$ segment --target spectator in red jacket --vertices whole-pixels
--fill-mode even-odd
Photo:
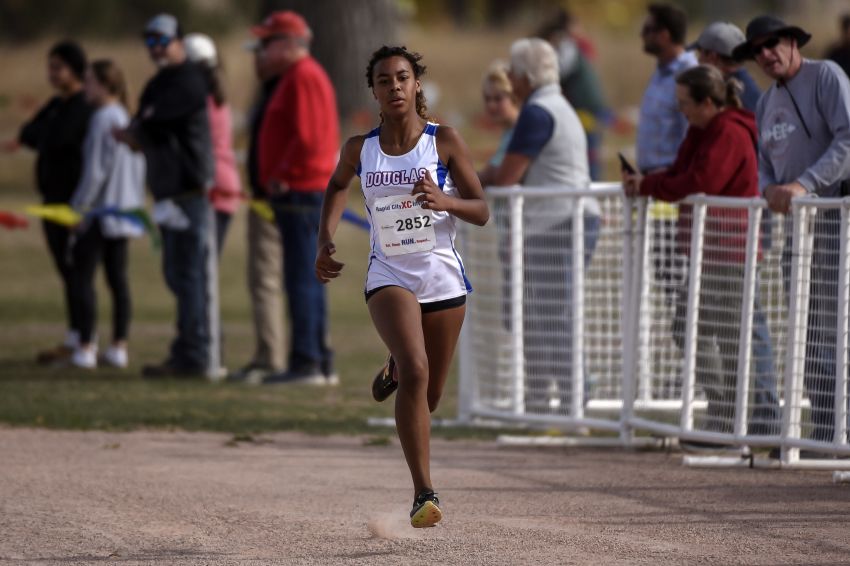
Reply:
[[[265,110],[258,137],[258,167],[260,182],[269,194],[280,234],[283,251],[283,267],[290,319],[290,351],[287,371],[267,377],[262,383],[306,383],[318,385],[335,384],[338,380],[332,368],[332,353],[327,343],[327,313],[325,289],[313,274],[321,207],[325,189],[338,161],[339,147],[339,131],[335,92],[327,74],[309,52],[312,33],[305,20],[294,11],[279,11],[268,16],[261,25],[252,28],[252,32],[261,42],[263,56],[283,61],[283,71]]]
[[[694,193],[730,197],[758,197],[757,136],[754,115],[741,107],[740,93],[743,87],[735,78],[725,79],[717,68],[705,64],[682,72],[676,79],[676,95],[679,108],[690,125],[673,165],[666,171],[645,175],[623,173],[624,189],[629,196],[649,196],[666,201],[678,201]],[[703,388],[709,403],[704,427],[710,431],[732,433],[737,374],[740,316],[743,294],[745,253],[748,221],[747,210],[710,206],[707,212],[704,231],[698,322],[697,381]],[[772,350],[763,311],[756,296],[754,307],[753,336],[753,355],[756,365],[754,412],[750,420],[750,434],[778,434],[779,413]],[[691,205],[681,205],[676,236],[680,253],[690,254]],[[688,284],[681,290],[674,319],[674,338],[683,346]]]

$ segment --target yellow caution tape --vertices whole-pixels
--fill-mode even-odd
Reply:
[[[25,207],[25,212],[35,217],[67,227],[75,227],[82,219],[82,215],[77,212],[67,204],[47,204],[45,205],[34,205]]]

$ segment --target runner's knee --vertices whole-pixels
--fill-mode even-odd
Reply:
[[[409,390],[420,390],[424,392],[428,386],[429,369],[427,356],[423,354],[421,355],[415,355],[401,359],[396,359],[399,377],[399,386]]]

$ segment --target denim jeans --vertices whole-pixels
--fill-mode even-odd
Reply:
[[[161,227],[162,241],[162,263],[165,280],[177,302],[177,334],[170,347],[169,363],[179,368],[202,371],[208,367],[210,334],[207,311],[208,291],[207,256],[208,252],[209,206],[206,196],[200,194],[178,198],[174,201],[189,220],[189,225],[184,231]]]
[[[778,435],[781,431],[781,414],[777,389],[777,379],[774,361],[774,354],[766,315],[757,293],[753,307],[752,336],[751,348],[754,365],[753,398],[752,412],[748,429],[748,434],[759,435]],[[758,290],[758,281],[755,288]]]
[[[732,432],[729,410],[735,401],[737,376],[737,357],[739,333],[731,329],[738,327],[743,290],[743,266],[730,266],[724,270],[715,266],[704,267],[698,321],[697,381],[703,387],[709,402],[707,419],[711,431]],[[759,285],[757,276],[754,296],[751,349],[754,364],[752,411],[747,432],[753,435],[778,435],[782,429],[773,350],[766,315],[759,298]],[[685,280],[680,289],[673,321],[672,340],[684,351],[689,282]],[[720,336],[719,350],[714,356],[706,342]],[[718,359],[725,361],[728,367],[719,367]],[[726,377],[709,375],[720,373]]]
[[[332,374],[332,353],[328,345],[327,302],[325,288],[315,276],[315,261],[319,221],[324,192],[291,191],[275,197],[271,201],[280,235],[283,255],[283,272],[290,322],[290,338],[289,369],[297,371],[306,370],[320,370],[326,375]]]

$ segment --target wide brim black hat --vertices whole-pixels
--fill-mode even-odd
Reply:
[[[777,17],[769,15],[763,15],[755,18],[748,23],[746,30],[746,41],[734,48],[732,55],[735,59],[740,60],[752,59],[754,57],[753,48],[753,42],[758,39],[767,36],[789,36],[796,39],[798,47],[802,47],[810,40],[812,36],[801,28],[796,26],[790,26]]]

